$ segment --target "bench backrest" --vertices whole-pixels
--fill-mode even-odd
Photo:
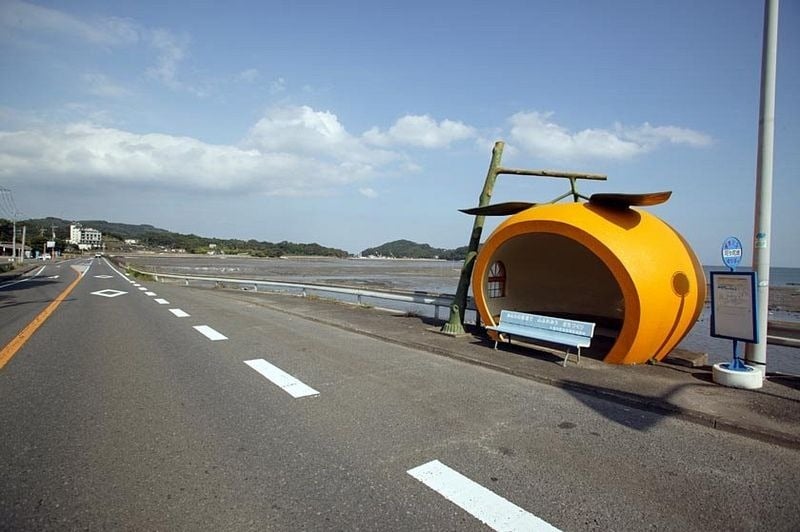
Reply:
[[[501,310],[500,323],[510,324],[522,327],[529,327],[533,329],[540,329],[570,334],[590,338],[593,336],[595,324],[590,322],[585,322],[540,315],[520,312],[516,311]]]

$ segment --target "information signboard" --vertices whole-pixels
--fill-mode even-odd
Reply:
[[[46,244],[47,249],[55,248],[55,241],[47,241]]]
[[[711,272],[711,303],[712,307],[711,322],[711,336],[753,343],[758,343],[756,307],[756,272]]]

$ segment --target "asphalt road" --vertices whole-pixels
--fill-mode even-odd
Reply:
[[[800,525],[800,456],[798,452],[565,391],[315,323],[238,299],[230,293],[151,283],[138,287],[102,260],[95,260],[67,299],[0,372],[0,528],[7,530],[79,529],[264,530],[484,530],[486,521],[496,528],[528,530],[546,523],[563,530],[796,530]],[[0,348],[77,275],[62,265],[58,280],[38,286],[34,280],[0,288]]]
[[[0,278],[0,326],[0,349],[4,346],[54,299],[74,280],[76,273],[70,266],[74,261],[60,263],[43,263],[32,270],[28,275],[18,278]]]

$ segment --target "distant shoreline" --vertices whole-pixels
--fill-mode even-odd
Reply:
[[[240,255],[198,255],[186,254],[135,253],[123,255],[130,257],[143,256],[171,258],[180,258],[193,261],[204,259],[215,262],[227,259],[238,259],[255,260],[274,263],[288,260],[307,261],[322,260],[332,265],[340,260],[347,260],[353,263],[363,263],[365,266],[370,263],[383,261],[395,263],[442,263],[455,262],[442,259],[400,259],[384,257],[360,258],[350,257],[346,259],[336,257],[318,256],[287,256],[280,258],[265,258]],[[769,291],[769,310],[774,311],[800,313],[800,285],[795,284],[794,276],[789,284],[771,285]],[[373,285],[377,288],[388,288],[385,282],[376,282],[367,275],[365,279],[358,279],[363,272],[348,272],[349,282],[358,281],[361,288]],[[707,290],[706,302],[710,303],[711,291],[710,285]],[[705,266],[706,271],[718,269],[713,266]],[[330,277],[330,272],[325,274]]]

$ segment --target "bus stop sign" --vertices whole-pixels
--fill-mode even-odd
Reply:
[[[721,252],[724,265],[733,271],[738,267],[742,260],[742,245],[740,240],[735,237],[729,237],[724,240]]]

